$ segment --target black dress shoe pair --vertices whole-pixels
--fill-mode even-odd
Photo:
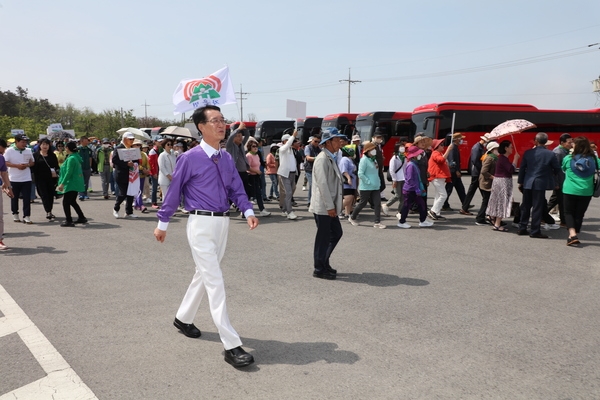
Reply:
[[[537,232],[539,233],[530,234],[531,239],[532,238],[536,238],[545,239],[550,238],[546,235],[544,234]]]
[[[224,356],[224,360],[231,365],[237,368],[245,367],[253,363],[254,363],[254,359],[252,355],[248,353],[240,346],[229,350],[225,350]]]
[[[201,336],[201,332],[193,323],[191,324],[186,324],[175,318],[174,322],[174,326],[178,328],[185,336],[192,338],[197,338]]]
[[[313,277],[323,279],[331,280],[335,280],[336,278],[336,274],[331,273],[331,272],[327,270],[323,272],[318,272],[314,271],[313,273]]]

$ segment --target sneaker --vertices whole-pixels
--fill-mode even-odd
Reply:
[[[542,225],[542,228],[545,230],[555,230],[560,229],[560,225],[555,223],[553,224],[546,224]]]
[[[267,210],[262,210],[261,212],[260,210],[259,216],[263,217],[267,217],[271,215],[271,212],[265,211]]]
[[[3,250],[7,250],[8,248],[9,247],[5,245],[1,239],[0,241],[0,251]]]
[[[117,219],[119,219],[119,212],[115,210],[113,210],[113,216]]]
[[[78,196],[78,200],[80,201],[84,201],[85,199],[85,197],[83,196]]]
[[[282,211],[282,216],[287,218],[288,214],[286,211]]]
[[[13,214],[13,221],[16,222],[21,222],[21,221],[18,214]]]
[[[430,227],[434,225],[433,221],[427,220],[427,219],[424,221],[419,223],[419,227]]]
[[[139,217],[137,215],[132,213],[133,214],[127,214],[126,213],[125,218],[128,218],[135,219]]]
[[[159,207],[157,203],[153,203],[151,207],[154,209],[159,209]]]
[[[27,217],[24,217],[23,222],[26,224],[32,224],[32,221],[31,221],[29,216],[25,216]]]
[[[307,190],[306,186],[303,186],[302,189],[302,191],[306,191]]]
[[[518,229],[520,228],[520,224],[515,222],[512,222],[511,226]]]
[[[84,198],[85,200],[89,200],[91,198],[89,196],[85,195]],[[92,191],[90,190],[90,192],[94,192]]]
[[[397,225],[397,227],[405,229],[411,228],[411,225],[410,225],[405,222],[406,223],[400,223],[400,221]]]
[[[189,214],[189,211],[184,208],[182,208],[181,207],[180,212],[184,214]],[[143,213],[144,213],[143,209],[142,212]],[[147,209],[146,212],[147,214]]]
[[[294,220],[298,218],[293,211],[288,214],[287,215],[287,219]]]
[[[427,213],[429,217],[433,220],[437,220],[439,219],[438,215],[434,212],[430,210]]]
[[[483,221],[477,221],[476,219],[475,224],[478,226],[482,226],[489,225],[489,222],[487,220]]]
[[[349,216],[348,220],[353,226],[357,226],[360,224],[357,221],[350,216]]]
[[[389,207],[385,204],[382,205],[382,211],[381,209],[382,213],[386,216],[389,216]]]
[[[386,229],[386,225],[384,225],[380,223],[375,223],[373,227],[376,228],[382,229]]]

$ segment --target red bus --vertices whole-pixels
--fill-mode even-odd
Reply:
[[[428,136],[434,138],[445,138],[453,132],[461,132],[465,137],[460,147],[461,161],[461,170],[467,170],[471,148],[479,139],[483,135],[501,123],[511,119],[525,119],[537,125],[537,129],[532,129],[519,134],[510,135],[505,138],[513,141],[516,151],[521,155],[527,150],[533,147],[535,134],[539,132],[546,132],[554,143],[551,147],[558,145],[559,136],[563,133],[570,133],[573,137],[586,136],[592,142],[600,142],[600,109],[580,110],[543,110],[527,104],[504,104],[447,102],[423,105],[414,109],[412,119],[416,127],[416,132],[423,132]]]
[[[339,132],[344,134],[350,139],[354,132],[355,124],[358,114],[354,113],[341,113],[337,114],[332,114],[326,115],[323,119],[321,126],[323,128],[329,127],[333,127],[337,128]]]
[[[412,114],[409,112],[399,112],[378,111],[359,114],[356,120],[356,131],[361,137],[361,141],[370,141],[376,128],[383,134],[384,140],[383,152],[385,160],[388,161],[393,157],[394,146],[402,136],[406,140],[412,140],[415,134],[415,126],[412,120]]]

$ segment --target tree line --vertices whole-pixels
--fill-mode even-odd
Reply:
[[[47,127],[52,123],[61,123],[64,129],[71,129],[75,131],[77,137],[87,136],[118,138],[117,130],[123,127],[150,127],[174,125],[180,124],[173,120],[161,120],[154,117],[140,118],[133,115],[133,110],[107,109],[98,114],[88,107],[80,109],[69,103],[65,105],[53,104],[47,99],[30,97],[27,89],[18,86],[14,92],[9,90],[0,91],[0,138],[8,139],[11,135],[11,129],[23,129],[31,139],[37,139],[40,134],[46,134]]]

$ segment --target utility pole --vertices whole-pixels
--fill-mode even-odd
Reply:
[[[339,80],[340,83],[344,82],[348,82],[348,111],[346,112],[350,113],[351,93],[351,84],[355,83],[359,83],[362,81],[358,80],[352,80],[351,77],[351,70],[349,67],[349,74],[348,78],[349,79]]]
[[[147,111],[147,107],[151,106],[147,104],[146,99],[143,105],[142,103],[142,106],[144,106],[145,112],[145,123],[147,126],[148,122]]]
[[[238,98],[240,101],[240,122],[243,122],[243,100],[246,100],[247,98],[242,96],[250,94],[252,93],[244,92],[243,92],[242,88],[242,84],[240,84],[240,91],[234,93],[239,94],[240,97]]]

